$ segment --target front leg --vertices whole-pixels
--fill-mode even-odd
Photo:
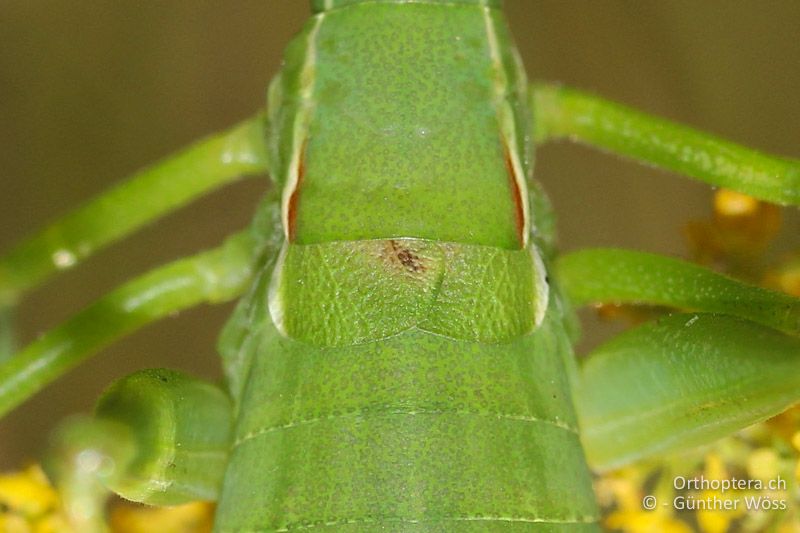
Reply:
[[[257,115],[228,130],[206,138],[150,167],[141,171],[17,245],[0,258],[0,308],[13,306],[25,292],[37,286],[56,273],[75,266],[96,252],[166,214],[215,189],[245,176],[266,172],[269,166],[265,137],[266,121],[262,115]]]
[[[100,299],[58,327],[44,334],[0,366],[0,417],[79,363],[116,339],[154,321],[204,302],[221,303],[238,297],[245,289],[251,278],[251,271],[255,258],[264,248],[250,232],[244,232],[229,238],[223,246],[161,267],[126,284]]]

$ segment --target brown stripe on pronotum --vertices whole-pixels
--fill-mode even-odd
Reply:
[[[297,175],[294,187],[289,198],[287,208],[287,232],[289,242],[294,242],[296,234],[296,227],[297,211],[300,189],[302,185],[305,173],[305,167],[306,141],[304,141],[300,150],[297,168]]]
[[[510,149],[506,140],[504,140],[503,144],[506,168],[509,176],[510,188],[514,204],[515,216],[515,221],[517,232],[517,236],[522,247],[525,242],[525,212],[522,194],[519,183],[518,178]]]

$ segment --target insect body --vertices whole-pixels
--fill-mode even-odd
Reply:
[[[432,2],[420,4],[337,2],[318,11],[288,49],[287,64],[270,91],[273,173],[282,182],[282,225],[286,240],[270,279],[269,306],[250,320],[258,326],[243,334],[253,349],[232,372],[249,374],[240,397],[240,415],[217,523],[222,530],[305,524],[362,528],[415,527],[425,530],[481,530],[503,524],[586,524],[597,519],[588,474],[583,459],[563,361],[569,348],[556,300],[547,312],[550,295],[538,249],[528,238],[530,215],[525,178],[530,172],[530,124],[525,77],[512,49],[500,11],[475,2]]]
[[[658,356],[670,342],[692,345],[679,316],[622,339],[582,375],[572,358],[569,304],[550,275],[555,267],[549,207],[531,178],[534,143],[568,136],[782,203],[800,203],[800,171],[796,161],[771,158],[572,90],[547,85],[530,87],[510,39],[499,3],[488,0],[328,0],[314,2],[314,15],[287,48],[285,66],[270,87],[267,113],[195,146],[166,164],[145,172],[10,252],[0,265],[0,302],[10,307],[20,293],[52,273],[54,252],[69,252],[73,262],[193,196],[244,173],[269,170],[279,187],[263,204],[252,227],[216,250],[163,267],[117,290],[0,366],[0,413],[9,410],[97,348],[137,326],[201,301],[223,301],[245,294],[221,338],[226,391],[170,371],[141,372],[114,384],[99,402],[95,418],[71,424],[61,431],[51,469],[72,501],[92,501],[98,479],[124,497],[157,505],[196,499],[218,500],[217,531],[281,531],[312,529],[355,531],[550,531],[596,529],[598,518],[580,435],[595,466],[604,467],[668,448],[672,442],[646,425],[662,415],[657,408],[633,413],[644,423],[624,424],[639,398],[613,387],[621,355],[640,344]],[[564,288],[577,301],[633,300],[730,315],[696,317],[705,329],[757,331],[733,350],[756,360],[766,345],[775,355],[773,380],[747,389],[756,404],[728,417],[725,429],[700,427],[704,439],[777,411],[797,399],[790,393],[776,397],[760,393],[777,381],[789,382],[798,358],[799,302],[666,259],[618,251],[592,251],[559,260]],[[699,383],[686,402],[704,409],[740,381],[732,368],[718,383]],[[87,449],[113,461],[114,469],[75,467],[74,458]],[[697,435],[696,418],[686,417],[660,429]],[[678,290],[699,282],[719,290],[711,294]],[[145,206],[124,206],[140,194],[151,200]],[[758,307],[735,305],[736,300],[759,301]],[[656,406],[668,391],[653,389]],[[692,359],[674,372],[691,372]]]

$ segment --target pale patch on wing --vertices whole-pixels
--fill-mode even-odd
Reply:
[[[534,284],[536,292],[535,299],[535,326],[538,328],[543,321],[549,304],[549,285],[546,268],[536,245],[532,243],[530,247],[531,254],[533,258],[535,282]]]
[[[278,332],[283,336],[288,337],[285,325],[285,304],[281,290],[283,271],[289,245],[288,241],[284,241],[283,245],[275,264],[272,274],[268,291],[268,306],[271,318]]]

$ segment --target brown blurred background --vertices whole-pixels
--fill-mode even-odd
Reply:
[[[266,85],[280,64],[283,47],[309,15],[304,0],[172,0],[141,2],[102,0],[3,0],[0,4],[0,250],[142,166],[203,135],[234,123],[263,105]],[[800,3],[795,0],[640,1],[506,0],[506,10],[531,78],[559,80],[768,151],[800,157]],[[623,162],[577,146],[557,145],[539,151],[537,174],[551,195],[560,216],[560,237],[564,250],[591,245],[617,245],[678,255],[687,253],[681,229],[687,220],[708,216],[710,192],[705,185]],[[111,380],[144,367],[171,366],[216,380],[219,373],[214,340],[231,307],[197,309],[144,330],[109,349],[47,389],[0,422],[0,470],[17,466],[39,454],[54,423],[71,412],[91,410],[94,399]],[[267,184],[261,179],[229,187],[173,215],[53,281],[26,299],[18,321],[22,339],[27,341],[123,281],[154,266],[220,242],[225,235],[245,225]],[[784,228],[783,247],[797,246],[800,224],[795,212]],[[588,326],[589,345],[603,334]]]

